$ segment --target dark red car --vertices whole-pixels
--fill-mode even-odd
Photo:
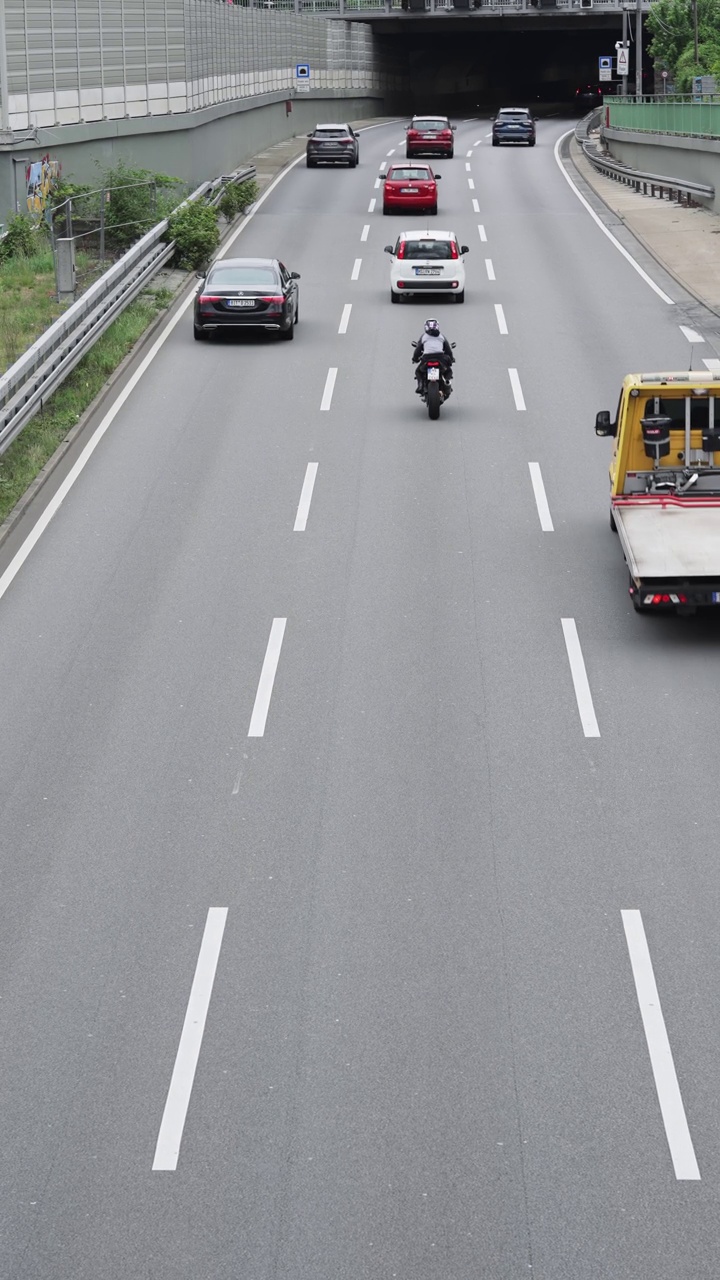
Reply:
[[[454,154],[454,130],[447,117],[435,116],[414,116],[406,131],[406,157],[427,154],[443,155],[452,158]]]
[[[402,210],[424,211],[433,215],[437,213],[437,182],[441,175],[435,175],[429,165],[413,163],[391,165],[386,175],[381,175],[384,182],[383,197],[383,215]]]

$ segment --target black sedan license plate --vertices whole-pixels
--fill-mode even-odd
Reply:
[[[254,307],[255,303],[254,299],[227,299],[227,305],[231,307],[242,308],[247,308]]]

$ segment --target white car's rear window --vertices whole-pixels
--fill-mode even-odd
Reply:
[[[406,242],[404,257],[408,259],[421,259],[448,260],[452,258],[451,243],[448,241],[419,240]]]

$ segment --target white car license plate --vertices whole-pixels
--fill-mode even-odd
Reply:
[[[439,381],[440,371],[438,367],[429,367],[427,373],[428,381]]]
[[[441,268],[436,268],[416,267],[414,270],[416,276],[439,276],[441,273]]]
[[[254,307],[255,303],[255,299],[227,299],[227,305],[231,307],[244,308]]]

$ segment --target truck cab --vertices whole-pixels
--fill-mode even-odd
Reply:
[[[595,434],[614,438],[610,469],[610,526],[618,533],[630,574],[629,592],[636,611],[694,613],[698,607],[720,606],[720,373],[674,373],[629,374],[624,380],[614,421],[607,410],[596,415]]]

